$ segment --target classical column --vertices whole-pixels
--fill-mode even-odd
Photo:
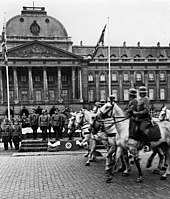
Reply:
[[[79,82],[79,87],[80,97],[79,95],[80,99],[80,102],[83,102],[82,93],[82,76],[81,69],[79,69],[79,76],[78,74]]]
[[[160,98],[160,90],[159,81],[160,83],[159,78],[159,71],[156,71],[156,99],[159,100]]]
[[[58,100],[61,101],[61,67],[58,67]]]
[[[167,100],[170,100],[170,72],[168,70],[167,73]]]
[[[75,99],[75,69],[76,68],[72,67],[72,94],[73,102]]]
[[[99,101],[100,99],[100,98],[99,94],[100,96],[99,91],[99,72],[97,71],[95,75],[96,75],[96,101]]]
[[[121,101],[125,100],[123,98],[123,90],[122,83],[123,81],[122,76],[122,72],[119,72],[119,81],[120,95],[120,101]]]
[[[148,73],[147,70],[144,74],[144,81],[143,81],[146,87],[148,88]]]
[[[13,72],[14,86],[14,102],[17,103],[19,102],[19,98],[18,87],[18,81],[17,72],[17,68],[15,67],[13,68]]]
[[[2,73],[2,67],[0,67],[0,102],[3,103],[3,86]]]
[[[32,67],[28,67],[28,71],[29,83],[29,101],[33,101],[34,97],[33,96],[33,84],[32,71]]]
[[[44,96],[44,100],[47,101],[48,101],[48,87],[47,74],[47,68],[45,67],[43,67],[43,82]]]

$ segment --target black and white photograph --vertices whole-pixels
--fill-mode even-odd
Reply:
[[[0,199],[170,199],[170,0],[1,0],[0,13],[0,160]]]

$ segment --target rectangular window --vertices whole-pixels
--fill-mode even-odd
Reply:
[[[104,90],[100,90],[100,100],[102,101],[106,101],[106,91]]]
[[[62,100],[63,99],[64,101],[68,100],[68,90],[64,89],[61,91]]]
[[[106,75],[102,73],[100,76],[100,81],[106,81],[105,76]]]
[[[54,101],[55,97],[55,93],[54,90],[49,90],[49,99],[50,101]]]
[[[28,92],[26,91],[22,91],[21,94],[22,101],[27,101],[28,99]]]
[[[93,82],[94,81],[93,76],[93,74],[89,74],[88,79],[89,82]]]
[[[67,76],[66,75],[62,75],[62,80],[63,82],[67,82]]]
[[[39,75],[36,75],[35,78],[35,82],[40,82],[41,80]]]
[[[26,75],[21,75],[21,82],[26,82],[27,80]]]
[[[142,81],[142,75],[139,73],[137,73],[136,77],[136,81]]]
[[[117,74],[116,73],[112,73],[112,81],[117,81]]]
[[[161,100],[165,100],[165,90],[166,89],[162,88],[160,90],[160,98]]]
[[[154,74],[153,73],[149,73],[149,81],[154,81]]]
[[[48,77],[48,81],[51,82],[55,81],[54,80],[54,75],[49,75]]]
[[[150,100],[154,100],[154,89],[149,89],[149,98]]]
[[[160,81],[165,81],[165,73],[160,73]]]
[[[124,77],[124,81],[129,81],[128,74],[126,72],[123,77]]]
[[[94,101],[94,91],[95,90],[91,89],[89,91],[89,96],[88,97],[89,101]]]
[[[129,100],[129,93],[128,89],[124,89],[124,99],[125,101]]]
[[[41,91],[35,91],[35,101],[41,101],[42,97],[41,99]]]
[[[12,83],[13,81],[13,76],[11,75],[9,75],[9,82]]]
[[[112,95],[115,96],[115,101],[119,100],[118,99],[118,95],[117,92],[118,94],[117,89],[113,89],[112,91]]]

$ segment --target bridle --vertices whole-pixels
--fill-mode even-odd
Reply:
[[[106,118],[107,117],[103,117],[108,113],[109,113],[110,110],[111,112],[111,119],[112,117],[114,121],[113,125],[117,123],[122,122],[128,119],[129,119],[129,117],[123,116],[115,117],[117,116],[112,115],[113,111],[114,104],[112,104],[112,105],[104,114],[101,110],[101,108],[99,111],[101,115],[102,118]],[[123,120],[116,121],[116,119],[121,119]]]
[[[169,119],[167,117],[167,107],[166,109],[161,111],[161,112],[165,112],[162,114],[162,120],[160,121],[166,121],[164,120],[169,121]]]

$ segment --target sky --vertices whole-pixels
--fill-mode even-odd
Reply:
[[[0,13],[1,13],[0,22],[2,28],[5,15],[6,21],[7,21],[14,16],[20,14],[23,6],[33,7],[33,1],[35,7],[45,7],[48,15],[53,17],[60,21],[64,26],[68,34],[72,39],[73,45],[79,45],[81,40],[84,45],[95,46],[100,36],[105,24],[107,24],[105,35],[105,45],[116,46],[122,46],[125,40],[127,46],[136,46],[138,41],[143,46],[156,46],[159,41],[161,46],[169,46],[170,40],[170,0],[1,0]]]

